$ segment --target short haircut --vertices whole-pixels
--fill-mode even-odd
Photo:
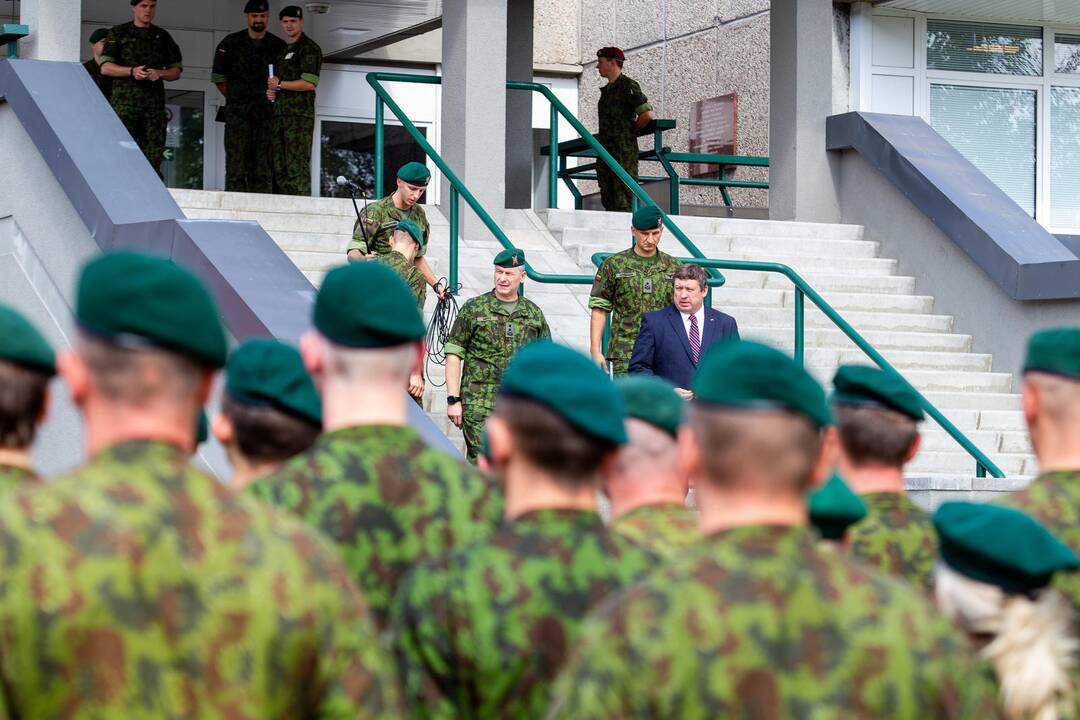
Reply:
[[[571,487],[594,486],[598,483],[597,474],[605,458],[617,448],[615,444],[580,431],[546,406],[536,401],[507,394],[500,394],[495,405],[494,415],[504,420],[510,428],[516,448],[530,463],[560,479]]]
[[[241,455],[252,463],[282,462],[310,448],[321,432],[320,425],[266,405],[253,405],[239,402],[226,391],[222,394],[221,412],[232,423],[236,446]]]
[[[705,289],[707,280],[705,271],[700,265],[688,263],[680,266],[675,272],[673,276],[673,283],[677,280],[694,280],[698,282],[701,289]]]
[[[1036,371],[1029,371],[1023,374],[1023,381],[1032,385],[1038,390],[1040,411],[1043,415],[1056,423],[1075,426],[1080,419],[1080,381],[1059,375]]]
[[[664,474],[677,472],[678,450],[676,439],[666,431],[639,419],[628,417],[626,423],[628,442],[619,451],[615,464],[615,469],[622,474],[640,478],[656,478]]]
[[[415,343],[407,343],[387,348],[374,348],[354,349],[339,345],[324,337],[325,349],[324,363],[327,376],[348,383],[369,383],[374,381],[383,382],[398,383],[404,388],[411,372]]]
[[[759,483],[753,488],[780,494],[804,494],[813,482],[812,472],[822,445],[822,431],[807,418],[785,410],[771,410],[719,408],[693,401],[688,408],[686,423],[700,446],[705,480],[718,487],[737,488],[749,482]]]
[[[918,435],[917,423],[914,419],[902,413],[881,406],[840,403],[834,405],[836,424],[843,451],[854,466],[881,466],[901,469]]]
[[[88,366],[93,384],[106,399],[117,404],[140,405],[152,398],[162,398],[185,403],[195,395],[206,368],[197,360],[188,356],[167,350],[149,347],[131,348],[121,347],[83,333],[79,338],[78,351]]]
[[[10,362],[0,360],[0,448],[12,450],[28,450],[35,439],[38,421],[44,407],[46,393],[50,377],[46,372]]]

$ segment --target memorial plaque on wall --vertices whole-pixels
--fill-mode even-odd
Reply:
[[[691,109],[689,136],[689,152],[694,153],[705,153],[731,155],[736,154],[737,136],[737,94],[732,93],[695,102]],[[692,163],[689,167],[690,177],[716,176],[717,165]]]

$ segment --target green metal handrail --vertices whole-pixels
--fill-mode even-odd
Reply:
[[[702,266],[733,270],[756,271],[785,275],[795,285],[794,323],[794,357],[801,365],[805,362],[805,298],[809,298],[818,309],[881,369],[894,374],[902,379],[916,395],[925,411],[976,461],[976,476],[985,477],[988,471],[994,478],[1005,478],[1004,473],[961,431],[950,421],[905,378],[815,290],[791,267],[782,263],[730,260],[679,258],[685,262],[692,262]],[[592,257],[593,264],[598,266],[612,253],[595,253]]]
[[[558,148],[558,115],[562,116],[607,166],[628,187],[639,202],[656,207],[662,215],[663,222],[694,259],[704,259],[705,255],[676,224],[668,214],[658,207],[654,201],[599,142],[554,94],[547,86],[532,82],[507,81],[506,85],[508,89],[529,91],[541,94],[551,104],[549,142],[552,148]],[[549,160],[549,203],[554,201],[557,194],[558,168],[557,152],[553,151]],[[723,275],[710,267],[708,271],[711,280],[710,287],[715,287],[723,284]]]
[[[16,59],[18,56],[18,41],[23,38],[28,36],[30,32],[30,27],[24,24],[7,23],[5,24],[0,24],[0,45],[7,45],[7,59]]]
[[[450,236],[450,264],[448,279],[451,288],[456,288],[458,283],[458,229],[460,220],[459,202],[462,197],[492,234],[505,249],[514,249],[513,244],[498,225],[420,132],[382,85],[383,81],[397,81],[430,84],[441,84],[441,78],[434,76],[424,76],[390,73],[369,73],[366,78],[376,95],[375,164],[375,190],[378,197],[382,196],[384,106],[389,108],[410,135],[439,169],[450,184],[450,203],[449,214]],[[592,284],[595,278],[591,275],[548,274],[537,271],[526,261],[525,268],[527,277],[541,283],[558,284]]]

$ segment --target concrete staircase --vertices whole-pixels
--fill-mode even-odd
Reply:
[[[971,351],[972,337],[956,332],[953,317],[933,314],[933,298],[917,294],[915,278],[896,275],[896,260],[880,257],[877,243],[864,240],[861,227],[853,226],[686,217],[677,221],[707,256],[780,262],[793,266],[855,327],[1012,478],[1036,474],[1010,372],[993,372],[991,356]],[[259,222],[316,286],[328,268],[342,262],[355,215],[348,200],[194,191],[173,191],[187,217],[254,220]],[[500,224],[514,244],[524,249],[532,266],[543,272],[593,275],[591,256],[596,251],[617,251],[629,246],[629,217],[625,214],[555,210],[539,212],[507,210]],[[793,346],[793,288],[785,277],[763,273],[728,271],[726,285],[714,292],[714,305],[737,318],[743,337],[761,339],[789,349]],[[914,487],[979,494],[1001,488],[1001,484],[973,479],[974,461],[932,421],[925,425],[923,449],[911,467]],[[526,294],[544,309],[556,340],[584,349],[587,345],[589,285],[544,285],[528,281]],[[807,302],[807,364],[825,382],[840,362],[867,362],[860,350]],[[491,259],[501,246],[482,228],[461,243],[459,276],[464,300],[491,288]],[[437,275],[448,273],[448,223],[436,207],[425,207],[432,226],[429,260]],[[445,391],[430,386],[425,406],[445,428]],[[660,246],[669,253],[684,254],[670,233]],[[441,368],[432,368],[431,381],[442,383]],[[427,312],[435,305],[430,295]]]

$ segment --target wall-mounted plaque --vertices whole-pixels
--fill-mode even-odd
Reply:
[[[737,94],[733,93],[694,102],[691,110],[689,136],[689,152],[694,153],[703,153],[732,155],[736,154],[737,138]],[[718,169],[716,165],[692,163],[689,167],[690,177],[715,176]]]

